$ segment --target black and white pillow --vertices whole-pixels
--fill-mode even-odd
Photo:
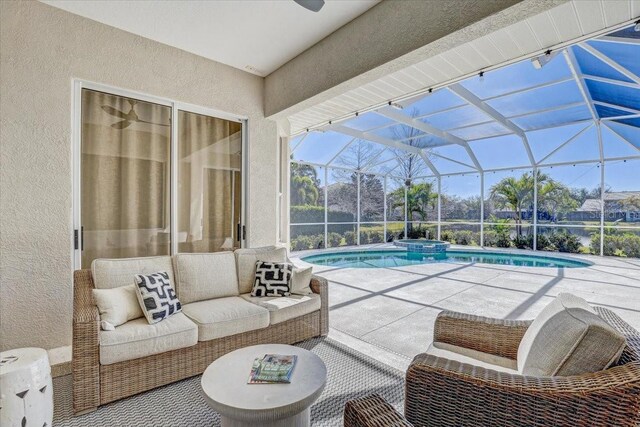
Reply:
[[[293,270],[292,264],[279,262],[256,261],[256,271],[254,283],[251,295],[259,297],[274,296],[290,296],[290,281]]]
[[[136,293],[139,302],[143,312],[149,324],[153,324],[161,321],[176,313],[181,311],[181,304],[177,297],[174,289],[171,283],[167,272],[159,272],[146,275],[135,275]]]

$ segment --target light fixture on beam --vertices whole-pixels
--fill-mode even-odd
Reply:
[[[388,104],[389,106],[398,110],[403,110],[404,107],[400,104],[395,102],[389,101]]]
[[[548,63],[556,56],[558,52],[556,51],[552,52],[551,50],[547,50],[543,55],[538,56],[531,59],[532,64],[535,69],[540,69],[542,68]]]
[[[639,20],[635,22],[634,31],[636,32],[640,32],[640,20]]]

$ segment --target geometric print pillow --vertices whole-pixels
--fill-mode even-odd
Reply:
[[[181,305],[172,286],[167,272],[160,272],[146,275],[135,275],[136,293],[143,312],[149,324],[153,324],[161,321],[176,313],[181,311]]]
[[[275,262],[257,261],[256,266],[256,271],[253,289],[252,288],[251,296],[263,297],[268,296],[290,296],[290,281],[293,270],[292,264],[279,262]]]

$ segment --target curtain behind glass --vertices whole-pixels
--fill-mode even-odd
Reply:
[[[83,227],[82,268],[88,268],[94,258],[115,258],[149,256],[170,253],[170,212],[169,208],[170,184],[170,126],[171,108],[124,97],[83,89],[82,94],[81,220]]]
[[[240,244],[236,228],[240,223],[241,201],[241,161],[242,149],[241,124],[221,119],[183,111],[178,111],[178,232],[179,252],[212,252],[237,248]]]

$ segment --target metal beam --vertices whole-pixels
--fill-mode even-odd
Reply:
[[[581,71],[573,53],[569,47],[563,51],[563,55],[568,66],[574,78],[584,100],[588,107],[594,121],[597,123],[599,119],[597,112],[594,107],[592,99],[582,75]]]
[[[591,124],[578,132],[566,141],[561,144],[549,153],[538,162],[537,163],[538,166],[542,164],[542,162],[543,162],[561,149],[569,144],[580,136],[588,130],[592,128],[595,124]]]
[[[448,89],[472,105],[521,138],[524,147],[527,153],[530,162],[532,166],[535,165],[535,159],[526,135],[524,131],[508,119],[503,115],[460,84],[457,83],[450,86]]]
[[[424,152],[425,151],[421,151],[420,154],[420,155],[425,163],[432,171],[435,175],[439,177],[441,175],[440,174],[435,166]]]
[[[611,67],[622,74],[626,77],[638,84],[640,84],[640,77],[639,77],[604,54],[591,46],[584,42],[577,45],[589,53],[593,56],[599,59],[604,62]]]
[[[640,45],[640,39],[634,38],[625,37],[611,36],[602,36],[598,38],[597,37],[597,41],[609,42],[616,43],[620,44],[620,43],[636,45]]]
[[[582,77],[589,80],[601,82],[610,84],[620,86],[626,87],[634,89],[640,89],[640,84],[634,83],[618,80],[612,79],[596,76],[586,74],[582,74]]]
[[[450,143],[462,146],[467,152],[470,158],[474,164],[474,168],[480,171],[482,168],[478,160],[466,141],[460,138],[417,119],[410,117],[402,113],[391,107],[387,107],[377,111],[377,113],[396,121],[440,138]]]
[[[327,126],[327,129],[357,138],[366,140],[384,145],[393,148],[405,151],[409,153],[417,154],[421,151],[418,147],[414,147],[386,138],[356,130],[339,124],[334,124]]]
[[[612,132],[619,138],[631,147],[639,151],[640,151],[640,147],[636,146],[628,140],[622,135],[614,129],[607,123],[603,123],[603,125],[609,129]],[[623,123],[618,123],[619,125],[628,126],[630,126]]]
[[[627,107],[621,106],[614,104],[598,101],[594,101],[594,104],[599,105],[606,107],[613,108],[626,112],[633,114],[635,114],[640,113],[640,110]]]

